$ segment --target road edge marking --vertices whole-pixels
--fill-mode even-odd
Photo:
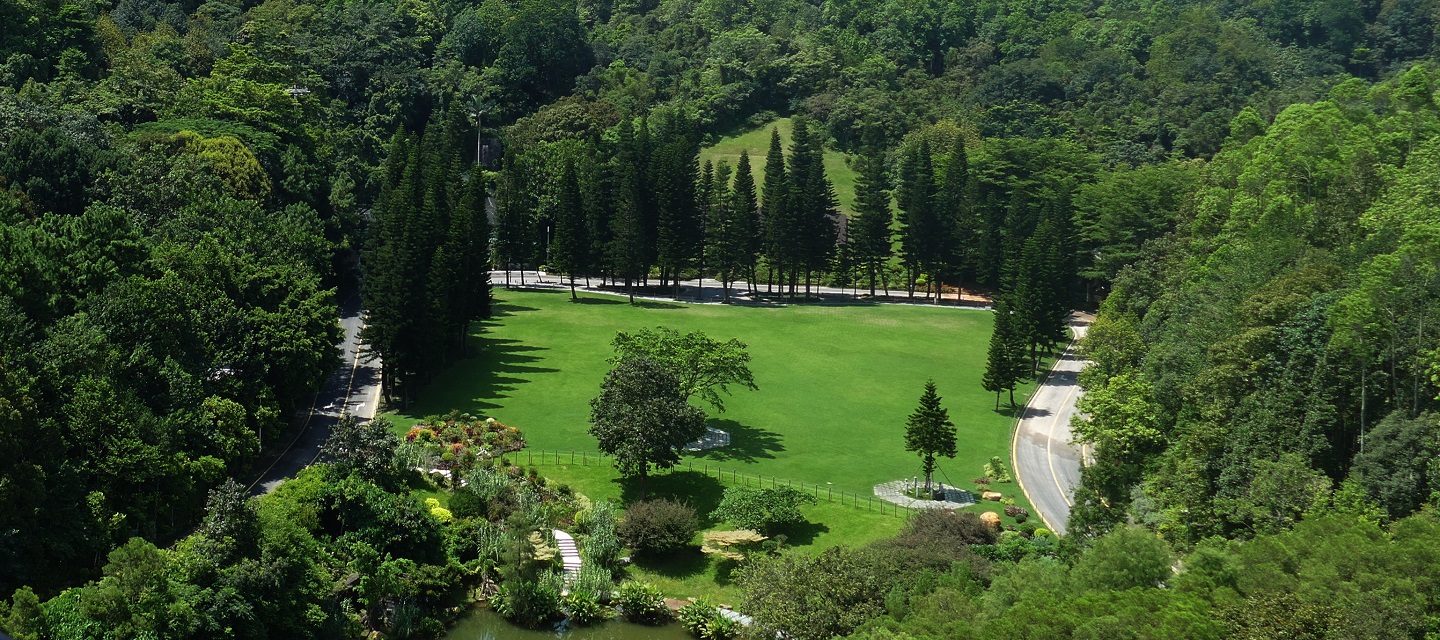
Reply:
[[[1036,505],[1021,476],[1017,457],[1019,428],[1025,414],[1039,391],[1054,375],[1059,364],[1063,360],[1064,354],[1069,353],[1079,339],[1071,328],[1072,337],[1061,357],[1056,359],[1046,376],[1031,394],[1020,414],[1016,417],[1012,430],[1012,439],[1010,456],[1011,460],[1011,467],[1016,481],[1022,493],[1049,530],[1053,533],[1059,534],[1051,521],[1040,508]],[[1053,461],[1048,454],[1048,448],[1051,438],[1047,438],[1047,463],[1051,464],[1053,478]]]

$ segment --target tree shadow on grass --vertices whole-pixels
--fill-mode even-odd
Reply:
[[[758,427],[743,424],[731,419],[709,418],[706,426],[725,431],[730,435],[730,444],[720,448],[691,453],[694,457],[706,460],[720,462],[754,462],[760,459],[775,459],[775,453],[786,451],[778,433]]]
[[[684,579],[704,574],[709,569],[712,557],[700,551],[698,547],[687,547],[680,550],[663,554],[637,555],[634,559],[635,566],[649,572],[676,579]]]
[[[697,470],[677,470],[669,473],[654,474],[649,478],[647,499],[667,498],[687,504],[694,509],[702,525],[707,524],[709,514],[717,507],[725,489],[717,479]],[[622,501],[627,504],[641,500],[640,479],[620,477],[612,481],[621,486]]]
[[[456,410],[466,413],[482,413],[501,406],[490,401],[507,397],[520,386],[540,375],[559,372],[555,368],[536,366],[542,359],[538,354],[548,349],[524,344],[518,340],[498,338],[487,334],[472,336],[471,356],[460,360],[453,365],[436,381],[430,385],[420,399],[400,415],[413,418]],[[445,389],[454,389],[459,387],[460,391],[447,393]],[[436,406],[446,402],[451,406]]]
[[[538,308],[498,301],[491,308],[491,317],[485,324],[491,324],[495,319],[513,316],[523,312],[532,311],[538,311]]]
[[[794,524],[779,528],[776,533],[785,535],[785,545],[790,546],[807,546],[814,543],[816,537],[822,533],[829,532],[830,528],[826,524],[807,521],[803,523]]]

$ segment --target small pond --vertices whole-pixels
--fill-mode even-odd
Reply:
[[[488,609],[477,609],[458,623],[444,638],[447,640],[694,640],[680,624],[674,623],[659,627],[646,626],[614,621],[591,627],[576,627],[557,631],[531,630],[513,625]]]

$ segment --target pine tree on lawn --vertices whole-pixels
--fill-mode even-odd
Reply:
[[[971,262],[969,253],[973,244],[972,234],[973,226],[969,218],[970,208],[968,200],[971,194],[969,179],[968,157],[963,136],[957,136],[955,144],[950,153],[936,197],[937,216],[945,234],[939,257],[945,268],[957,276],[957,288],[963,281],[963,268]]]
[[[910,415],[907,422],[906,438],[906,450],[916,452],[920,455],[925,479],[925,490],[927,498],[931,495],[931,483],[937,455],[952,458],[956,457],[956,427],[948,418],[948,411],[942,407],[934,382],[931,380],[926,383],[916,411]]]
[[[737,165],[730,201],[727,207],[734,230],[735,253],[730,257],[730,266],[735,277],[748,277],[753,292],[757,286],[756,265],[763,246],[762,225],[752,169],[747,150],[742,150]]]
[[[783,293],[784,274],[787,266],[781,239],[783,235],[782,228],[786,219],[790,195],[789,182],[781,139],[777,128],[773,128],[769,149],[767,153],[762,196],[762,218],[764,241],[764,253],[771,271],[768,287],[773,287],[776,270],[781,274],[781,288]]]
[[[588,273],[589,265],[588,255],[590,246],[588,230],[578,177],[573,159],[566,159],[563,166],[556,203],[555,237],[552,242],[550,261],[553,268],[567,274],[572,295],[572,301],[578,299],[575,288],[576,276]]]
[[[1029,360],[1026,354],[1028,341],[1017,325],[1017,315],[1013,310],[1007,296],[996,297],[993,311],[994,327],[988,348],[986,370],[982,378],[983,389],[996,392],[996,410],[1000,409],[1000,392],[1008,390],[1011,408],[1015,406],[1013,392],[1018,383],[1030,369]]]
[[[619,126],[619,138],[614,166],[616,189],[613,217],[610,224],[610,239],[606,247],[606,261],[615,274],[624,279],[631,303],[634,304],[634,284],[649,270],[645,208],[645,176],[633,130],[629,119],[623,119]]]
[[[870,295],[875,296],[877,275],[891,256],[893,248],[893,218],[884,163],[872,153],[863,153],[856,159],[860,169],[855,188],[856,200],[856,217],[846,237],[854,259],[865,267],[868,273]]]

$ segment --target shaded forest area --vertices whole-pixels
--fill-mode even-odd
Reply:
[[[1016,2],[861,1],[273,0],[4,0],[0,15],[0,589],[18,591],[0,621],[16,637],[344,637],[367,627],[427,635],[483,553],[504,564],[499,535],[440,534],[402,483],[324,466],[268,507],[246,506],[227,478],[245,478],[264,447],[283,440],[288,418],[336,364],[336,298],[358,251],[375,322],[366,338],[386,359],[387,392],[401,401],[460,352],[469,323],[489,312],[485,264],[552,264],[569,274],[667,280],[699,271],[790,286],[889,277],[920,293],[941,283],[986,285],[1021,319],[1003,331],[986,388],[1010,386],[1068,308],[1104,300],[1089,339],[1081,436],[1096,446],[1062,550],[987,552],[973,575],[872,605],[871,637],[932,637],[943,633],[898,607],[941,611],[944,598],[1002,598],[996,587],[1033,579],[1057,595],[1074,583],[1107,595],[1055,606],[1076,616],[1114,610],[1106,597],[1144,600],[1127,611],[1165,611],[1180,585],[1213,606],[1218,632],[1282,638],[1295,629],[1327,629],[1325,638],[1439,634],[1436,573],[1386,572],[1387,588],[1332,558],[1329,543],[1436,567],[1412,541],[1431,538],[1440,498],[1440,321],[1440,124],[1434,51],[1437,2]],[[767,164],[800,170],[749,178],[749,167],[700,167],[696,155],[705,142],[791,114],[802,124],[789,150],[775,145]],[[1134,526],[1158,534],[1134,543],[1182,573],[1096,579],[1084,547]],[[855,219],[839,218],[818,158],[825,147],[849,153],[860,175]],[[1266,544],[1298,554],[1263,590],[1233,572],[1264,565]],[[362,615],[328,588],[352,573],[367,578]],[[476,167],[470,141],[496,135],[508,149],[499,165]],[[1048,624],[1037,617],[994,628],[1014,634]],[[431,547],[385,537],[410,530]],[[1384,610],[1370,627],[1345,621]],[[497,198],[493,230],[482,201]],[[1385,600],[1341,597],[1367,589]]]

